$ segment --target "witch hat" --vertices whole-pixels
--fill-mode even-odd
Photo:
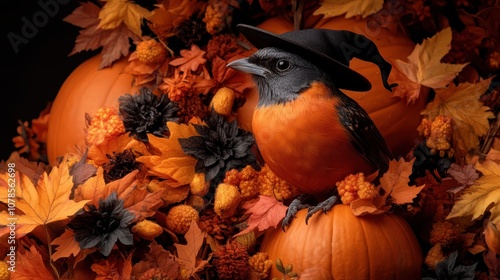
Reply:
[[[256,27],[244,24],[238,24],[237,28],[246,38],[252,45],[259,49],[269,47],[279,48],[299,55],[311,62],[327,73],[338,88],[356,91],[367,91],[371,89],[371,83],[363,76],[357,72],[349,68],[349,63],[353,57],[374,63],[380,68],[384,86],[390,91],[395,84],[389,85],[387,81],[392,67],[392,65],[383,59],[374,43],[366,37],[360,34],[344,30],[316,29],[307,29],[287,32],[280,35],[272,33]]]

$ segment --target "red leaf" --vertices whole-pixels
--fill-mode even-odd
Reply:
[[[276,228],[279,224],[286,214],[287,208],[283,203],[277,200],[273,197],[260,195],[258,202],[249,203],[245,203],[242,207],[247,210],[246,213],[251,215],[250,216],[247,222],[248,226],[247,228],[236,235],[237,236],[253,231],[254,229],[258,229],[259,231],[263,231],[271,227]]]

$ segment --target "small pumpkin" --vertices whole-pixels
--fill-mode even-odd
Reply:
[[[318,213],[311,218],[308,225],[304,224],[307,208],[298,212],[295,219],[285,231],[280,228],[268,231],[265,235],[259,250],[268,254],[270,260],[281,259],[284,264],[293,264],[293,270],[300,275],[303,272],[310,273],[311,268],[326,274],[331,273],[332,279],[340,280],[345,279],[386,280],[395,279],[421,279],[421,267],[423,259],[421,249],[413,232],[405,220],[394,214],[369,215],[358,217],[353,215],[351,208],[347,205],[335,205],[327,214]],[[273,266],[269,279],[283,275]]]
[[[118,108],[117,98],[126,93],[130,93],[136,91],[132,84],[133,76],[122,72],[127,63],[127,59],[122,59],[116,62],[109,68],[98,70],[101,60],[102,55],[97,55],[81,64],[70,74],[61,87],[52,105],[50,118],[48,126],[47,145],[47,150],[49,163],[53,165],[57,164],[57,158],[69,152],[77,152],[77,146],[83,146],[85,137],[85,113],[92,115],[101,107],[106,106],[113,106]]]
[[[421,117],[420,112],[425,108],[428,89],[422,88],[419,99],[413,105],[407,105],[405,101],[395,96],[384,88],[378,67],[374,64],[355,59],[350,62],[350,67],[368,78],[372,84],[372,89],[367,92],[342,91],[358,102],[368,113],[382,134],[394,154],[399,155],[406,155],[413,147],[418,133],[416,129],[420,123]],[[366,20],[346,19],[341,16],[327,19],[305,21],[310,23],[307,28],[319,28],[343,30],[348,30],[365,35],[375,43],[383,57],[390,62],[395,59],[405,60],[414,48],[414,43],[404,35],[393,32],[388,28],[368,29],[369,24]],[[238,110],[237,120],[243,128],[250,129],[254,109],[258,100],[258,94],[256,90],[250,90],[246,96],[247,100],[244,106]],[[265,21],[258,27],[279,34],[293,30],[293,23],[284,17],[275,17]],[[392,73],[389,82],[393,77]]]

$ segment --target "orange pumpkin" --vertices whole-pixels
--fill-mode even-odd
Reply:
[[[309,225],[305,224],[304,220],[307,213],[306,209],[301,210],[285,232],[280,228],[267,232],[260,247],[259,251],[268,253],[270,260],[275,261],[280,258],[285,265],[292,264],[294,272],[308,274],[313,270],[321,271],[322,279],[366,279],[378,280],[403,279],[421,279],[422,252],[416,237],[406,221],[394,214],[369,215],[360,217],[354,216],[351,209],[348,205],[335,205],[327,214],[319,213],[313,216],[309,221]],[[274,266],[269,279],[282,276]],[[323,277],[327,274],[332,277]]]
[[[413,148],[417,133],[416,129],[420,123],[421,117],[420,112],[425,108],[428,89],[423,88],[419,98],[415,104],[407,105],[405,101],[397,97],[383,87],[380,71],[375,64],[355,59],[351,62],[350,67],[368,78],[372,84],[372,89],[367,92],[342,91],[355,100],[367,111],[382,134],[395,155],[405,155]],[[365,35],[377,45],[382,56],[390,62],[395,59],[405,60],[414,48],[414,43],[404,35],[392,32],[387,28],[382,28],[371,30],[367,28],[368,24],[366,20],[347,19],[339,17],[320,20],[310,20],[312,28],[318,28],[348,30]],[[253,111],[258,99],[258,92],[254,90],[248,92],[246,104],[238,110],[238,122],[246,129],[250,129]],[[293,23],[283,17],[276,17],[265,21],[258,27],[279,34],[293,30]],[[392,73],[389,81],[394,78]]]
[[[57,157],[63,156],[66,152],[76,152],[79,146],[83,146],[85,137],[85,113],[92,115],[101,107],[106,106],[114,106],[118,108],[117,100],[119,96],[135,91],[132,85],[133,76],[122,72],[127,63],[126,59],[116,61],[111,67],[99,70],[98,69],[101,59],[101,55],[97,55],[81,64],[70,74],[61,87],[52,105],[50,118],[48,126],[47,145],[47,151],[50,164],[57,164]]]

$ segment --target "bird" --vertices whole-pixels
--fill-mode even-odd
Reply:
[[[342,92],[339,87],[361,91],[369,89],[371,85],[367,79],[347,66],[352,57],[346,57],[344,49],[337,45],[346,42],[346,37],[355,38],[356,34],[348,31],[324,30],[315,29],[294,31],[279,35],[248,25],[239,24],[238,28],[252,44],[258,45],[259,49],[250,56],[230,62],[227,66],[240,71],[251,74],[258,90],[259,98],[252,118],[252,129],[259,152],[268,167],[279,177],[296,187],[301,195],[291,202],[286,215],[282,222],[283,229],[288,226],[298,210],[309,207],[306,222],[315,213],[322,210],[326,212],[338,201],[335,192],[335,183],[342,180],[348,175],[360,172],[370,174],[376,171],[383,172],[388,171],[389,161],[393,156],[383,137],[365,110],[355,101]],[[386,80],[391,67],[380,55],[374,44],[370,41],[369,60],[379,65],[384,83],[389,91],[394,85],[389,85]],[[310,206],[304,202],[306,195],[322,199],[316,206]]]

